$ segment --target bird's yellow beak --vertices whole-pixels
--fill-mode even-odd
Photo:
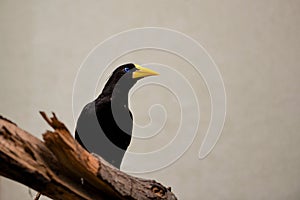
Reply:
[[[134,63],[136,69],[137,67],[137,70],[132,73],[132,78],[137,79],[135,78],[140,78],[144,77],[149,76],[159,75],[160,74],[150,69],[142,67],[142,66],[135,64]]]

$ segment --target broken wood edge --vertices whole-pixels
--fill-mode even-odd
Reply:
[[[82,178],[87,179],[95,185],[103,183],[97,183],[97,179],[95,179],[95,169],[98,167],[97,173],[97,177],[99,177],[112,187],[113,190],[123,197],[128,198],[142,199],[143,197],[138,194],[137,190],[144,189],[147,198],[155,198],[159,197],[163,199],[169,196],[170,191],[166,188],[160,184],[152,180],[145,182],[141,182],[135,177],[128,178],[129,175],[119,170],[110,164],[102,158],[96,154],[90,154],[76,142],[66,128],[64,128],[59,121],[55,115],[49,119],[49,123],[56,131],[61,133],[56,135],[57,137],[52,143],[58,143],[56,142],[67,144],[70,149],[73,149],[72,152],[62,152],[60,149],[56,150],[57,145],[52,145],[46,143],[53,137],[47,138],[46,134],[43,136],[47,147],[51,149],[59,160],[63,163],[67,160],[65,168],[71,161],[73,164],[74,160],[68,160],[70,158],[77,158],[76,162],[77,166],[82,164],[81,170],[82,176],[85,168],[92,169],[88,171],[93,171],[93,174],[87,174]],[[95,164],[95,157],[98,162],[98,166],[94,166]],[[65,155],[70,155],[70,153],[74,154],[73,156],[69,156],[66,159]],[[115,177],[118,177],[118,181],[115,181]],[[123,178],[123,184],[120,182]],[[139,188],[134,186],[139,185]],[[75,154],[77,150],[79,153]],[[123,190],[125,189],[127,185],[127,190]],[[131,187],[128,188],[129,184]],[[73,148],[74,147],[75,145],[76,149]]]

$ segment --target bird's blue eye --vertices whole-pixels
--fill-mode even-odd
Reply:
[[[130,71],[130,69],[126,67],[124,68],[124,72],[126,72],[126,73]]]

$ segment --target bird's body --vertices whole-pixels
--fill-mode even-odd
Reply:
[[[83,147],[89,151],[99,155],[116,167],[120,169],[121,162],[125,152],[130,144],[132,132],[133,118],[128,105],[128,93],[132,86],[142,77],[153,75],[157,75],[157,73],[133,64],[127,64],[119,67],[115,70],[106,84],[102,92],[95,100],[84,107],[78,119],[75,134],[75,138]]]

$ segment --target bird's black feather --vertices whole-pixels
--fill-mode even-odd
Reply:
[[[104,87],[103,91],[95,100],[84,107],[78,119],[75,134],[75,139],[86,149],[91,152],[96,153],[119,169],[120,165],[125,152],[130,144],[132,131],[133,122],[132,115],[128,107],[128,93],[131,87],[135,84],[137,80],[133,79],[130,74],[135,70],[135,66],[132,64],[127,64],[119,67],[114,71]],[[131,70],[129,73],[127,69]]]

